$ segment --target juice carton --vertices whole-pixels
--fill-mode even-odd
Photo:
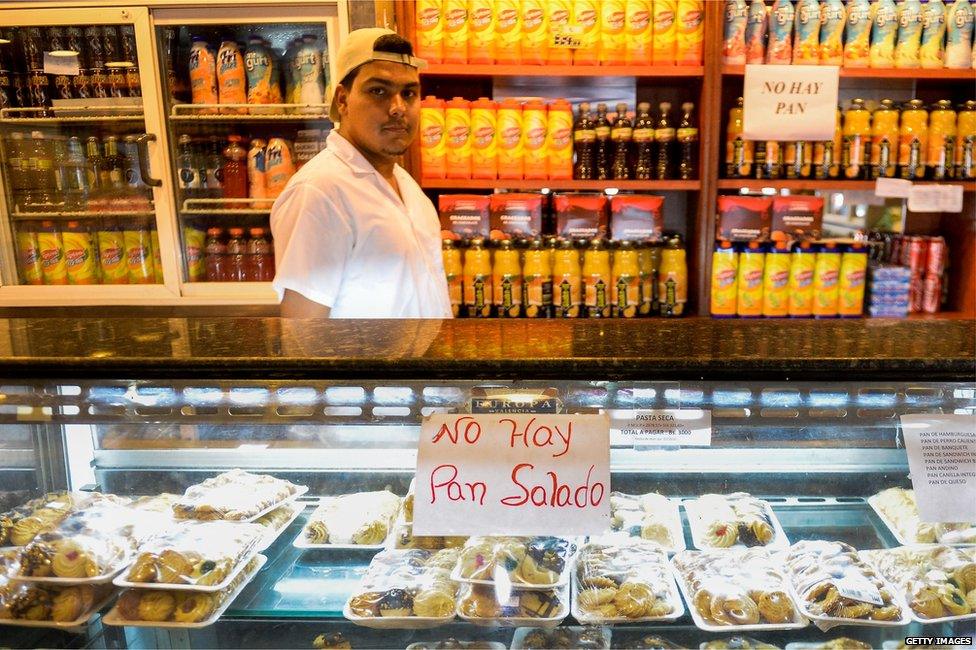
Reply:
[[[135,220],[125,225],[123,233],[129,284],[153,284],[155,280],[155,274],[153,266],[153,258],[152,235],[146,223]]]
[[[763,0],[752,0],[749,6],[745,32],[745,64],[763,64],[765,52],[765,42],[767,23],[767,10]]]
[[[895,67],[902,68],[916,68],[920,66],[920,43],[923,29],[922,16],[922,6],[920,0],[903,0],[898,6],[898,17],[899,25],[895,50]]]
[[[426,60],[430,63],[440,63],[443,59],[443,49],[444,25],[441,0],[417,0],[415,17],[417,37],[416,55]]]
[[[471,125],[472,179],[495,179],[497,175],[497,106],[495,102],[483,97],[471,103]]]
[[[723,46],[723,63],[727,65],[742,65],[746,63],[745,42],[745,33],[748,17],[748,6],[745,0],[725,0],[724,13]]]
[[[429,95],[421,102],[420,131],[421,161],[421,170],[423,178],[446,178],[446,141],[444,137],[445,129],[445,101]]]
[[[601,31],[600,64],[605,65],[623,65],[626,61],[627,30],[626,17],[626,0],[603,0],[601,10]]]
[[[524,154],[522,106],[517,100],[509,98],[502,102],[497,111],[497,139],[498,179],[522,179],[524,171]]]
[[[442,10],[443,20],[443,62],[448,63],[466,63],[468,59],[469,25],[468,14],[468,0],[443,0]]]
[[[930,0],[923,6],[922,21],[922,33],[919,51],[920,64],[922,68],[931,69],[941,69],[944,65],[944,45],[946,30],[946,8],[942,0]]]
[[[971,59],[973,46],[974,10],[970,2],[966,0],[956,0],[947,8],[946,21],[947,28],[945,54],[945,64],[946,68],[962,69],[971,67],[972,63]]]
[[[778,241],[766,254],[764,265],[763,286],[763,303],[762,314],[766,317],[787,317],[789,310],[789,302],[790,294],[789,279],[791,264],[791,258],[789,244],[784,241]]]
[[[575,25],[573,14],[573,0],[548,0],[548,24],[549,42],[551,46],[556,35],[564,35],[571,26]],[[556,47],[550,46],[547,53],[547,62],[553,64],[560,64],[567,65],[572,63],[572,56],[573,50],[567,47]]]
[[[874,6],[872,23],[870,53],[869,58],[871,68],[889,68],[894,66],[894,50],[897,37],[898,23],[897,8],[893,0],[878,0]]]
[[[762,315],[763,303],[763,282],[765,258],[765,252],[762,244],[753,241],[748,243],[740,254],[737,281],[737,291],[736,300],[738,317],[758,317]]]
[[[677,16],[678,4],[677,0],[653,0],[652,7],[652,17],[654,37],[652,41],[652,65],[674,65],[676,61],[676,51],[678,28],[676,20]]]
[[[775,0],[769,15],[768,31],[768,39],[766,53],[766,64],[791,64],[793,44],[793,31],[795,16],[795,10],[791,0]]]
[[[572,126],[573,122],[572,107],[568,101],[560,99],[549,105],[546,148],[548,161],[547,166],[548,178],[555,180],[567,180],[572,179],[573,153]]]
[[[203,37],[194,36],[189,57],[189,76],[191,89],[192,103],[197,104],[218,104],[218,91],[216,65],[216,54]],[[216,109],[206,109],[206,113],[214,113]]]
[[[841,265],[841,247],[835,242],[828,241],[821,245],[820,249],[816,254],[816,263],[814,275],[813,290],[814,299],[813,304],[813,317],[834,317],[838,316],[839,296],[839,280]]]
[[[732,243],[726,240],[717,242],[715,251],[713,251],[710,298],[710,312],[713,317],[733,317],[737,314],[736,305],[738,265],[738,253]]]
[[[521,17],[521,3],[516,0],[495,0],[495,54],[496,62],[500,64],[520,64],[522,60],[521,45],[522,33],[520,21]]]
[[[793,64],[819,64],[820,5],[819,0],[798,0],[795,11],[795,35],[793,47]]]
[[[844,57],[844,44],[843,37],[846,20],[846,11],[842,0],[824,0],[821,5],[820,48],[820,65],[842,65]]]
[[[870,59],[870,40],[873,22],[871,14],[872,8],[869,0],[849,0],[847,7],[847,18],[845,32],[844,58],[843,63],[844,67],[859,68],[868,67]]]
[[[546,11],[545,0],[522,0],[521,14],[522,42],[522,63],[541,65],[546,63],[548,54],[548,39],[549,35],[548,20],[548,15]]]
[[[495,62],[495,6],[493,0],[470,0],[468,8],[468,55],[467,62],[475,64],[490,64]]]
[[[793,245],[789,281],[789,316],[794,317],[810,317],[813,313],[813,303],[814,281],[816,267],[817,247],[807,240]]]
[[[523,145],[524,149],[523,160],[523,177],[527,179],[546,179],[548,172],[548,157],[546,148],[548,123],[546,105],[540,100],[532,100],[523,105]]]
[[[704,5],[703,0],[679,0],[677,11],[677,28],[676,61],[677,65],[702,65],[704,31]]]
[[[467,179],[471,177],[471,125],[470,102],[460,97],[456,97],[446,103],[445,118],[446,160],[447,178]]]
[[[580,30],[579,37],[581,41],[581,46],[573,51],[573,64],[578,65],[599,65],[600,29],[600,17],[599,4],[597,0],[574,0],[573,15],[577,29]]]
[[[626,55],[625,54],[626,63],[630,65],[639,64],[648,64],[651,60],[651,45],[653,37],[653,23],[651,22],[652,0],[627,0],[626,5],[626,13],[625,17],[627,26]]]
[[[838,312],[841,317],[859,317],[863,315],[867,266],[867,251],[865,246],[859,242],[848,245],[842,256],[839,283],[839,299]]]

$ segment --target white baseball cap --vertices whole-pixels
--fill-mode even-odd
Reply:
[[[395,31],[385,28],[376,27],[358,29],[349,33],[342,43],[338,51],[336,68],[337,78],[340,82],[351,72],[360,66],[373,61],[388,61],[408,65],[417,69],[424,69],[427,65],[425,60],[409,55],[374,50],[375,41],[384,35],[396,35]],[[330,119],[334,122],[340,121],[335,99],[336,97],[333,91],[329,113]]]

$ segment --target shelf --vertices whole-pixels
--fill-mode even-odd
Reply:
[[[81,220],[98,219],[108,217],[139,218],[155,218],[156,214],[154,211],[134,211],[100,210],[95,211],[55,212],[38,212],[30,213],[16,212],[10,216],[13,221],[27,221],[50,220],[64,221],[69,220]]]
[[[141,114],[134,114],[132,115],[108,116],[77,116],[55,117],[29,117],[19,118],[5,117],[0,120],[0,124],[23,125],[28,125],[37,124],[41,125],[48,124],[87,124],[143,122],[145,116]]]
[[[581,190],[598,191],[610,188],[633,191],[696,191],[701,189],[701,182],[697,180],[667,180],[663,181],[649,180],[629,180],[625,181],[603,180],[516,180],[500,179],[492,180],[470,179],[422,179],[420,185],[426,189],[477,189],[484,190],[497,189],[520,190],[539,190],[545,188],[552,190]]]
[[[72,124],[87,123],[122,123],[143,121],[145,117],[140,102],[139,106],[111,106],[105,105],[87,106],[83,105],[73,106],[60,106],[56,108],[7,108],[0,110],[0,123],[7,124],[21,124],[25,125],[36,124],[53,124],[68,123]],[[52,116],[30,115],[44,112],[50,111],[56,114]],[[71,114],[56,115],[60,112]]]
[[[184,216],[236,215],[241,216],[262,216],[270,214],[274,199],[261,199],[222,198],[218,199],[185,199],[180,212]],[[253,208],[252,203],[263,203],[268,204],[263,208]]]
[[[892,79],[953,80],[972,81],[974,77],[974,71],[970,69],[924,69],[920,68],[910,69],[886,68],[840,68],[840,77],[845,78],[874,79]],[[739,66],[723,66],[722,74],[726,76],[744,76],[745,66]]]
[[[259,105],[245,104],[177,104],[173,106],[169,121],[177,123],[261,122],[299,122],[322,121],[331,122],[328,116],[329,108],[328,104],[263,104]],[[259,113],[231,114],[218,112],[235,109],[248,110],[281,111],[272,114]],[[306,113],[295,113],[285,112],[298,109],[310,110]],[[214,111],[203,115],[201,111]]]
[[[812,180],[808,179],[790,180],[725,179],[718,179],[717,188],[721,190],[746,188],[753,192],[758,192],[765,188],[773,188],[777,190],[787,189],[793,191],[811,190],[856,191],[873,191],[876,185],[876,181],[826,180]],[[962,185],[965,192],[976,192],[976,181],[950,181],[912,181],[917,184],[935,184]]]
[[[579,77],[583,76],[602,77],[659,77],[663,78],[676,77],[702,77],[704,73],[704,66],[658,66],[636,65],[612,66],[537,65],[473,64],[433,64],[420,71],[421,76],[476,76],[509,77],[537,76],[550,77]]]

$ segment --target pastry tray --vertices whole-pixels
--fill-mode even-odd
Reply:
[[[376,629],[429,629],[450,623],[455,619],[454,614],[444,617],[421,617],[417,616],[395,617],[363,617],[352,614],[348,599],[343,608],[343,616],[354,624],[364,627]]]
[[[17,619],[6,619],[0,618],[0,626],[5,625],[9,626],[24,627],[57,629],[68,632],[79,633],[83,631],[84,626],[88,624],[91,619],[117,596],[117,590],[111,589],[104,598],[91,609],[73,621],[62,622],[48,621],[40,621]]]
[[[575,552],[566,555],[564,569],[555,583],[533,584],[521,582],[511,578],[510,582],[512,590],[551,590],[569,586],[570,574],[575,563],[575,558],[579,551],[581,544],[580,539],[575,537],[559,537],[576,547]],[[491,586],[498,584],[497,580],[466,578],[461,576],[460,556],[452,572],[450,578],[455,581],[464,584]]]
[[[132,582],[126,579],[122,573],[113,580],[113,584],[119,587],[150,590],[181,591],[203,593],[214,593],[226,589],[248,564],[260,552],[256,544],[235,564],[233,570],[219,583],[215,585],[205,585],[174,583],[152,583]],[[127,569],[133,565],[130,564]]]
[[[912,622],[912,617],[909,613],[911,609],[903,601],[901,591],[896,589],[879,573],[878,577],[884,582],[883,586],[889,590],[893,597],[893,602],[901,608],[902,614],[901,618],[893,621],[883,621],[868,619],[856,619],[817,615],[810,613],[806,608],[798,604],[805,602],[795,589],[791,577],[789,588],[789,592],[802,615],[809,619],[816,627],[825,632],[835,627],[844,626],[875,627],[898,627],[907,625]]]
[[[680,571],[672,559],[671,564],[674,577],[679,587],[684,600],[689,604],[688,609],[696,626],[704,631],[721,633],[736,634],[741,632],[756,631],[787,630],[802,629],[810,623],[804,616],[797,602],[791,586],[784,584],[782,589],[790,598],[793,602],[795,613],[794,623],[763,623],[748,625],[717,625],[707,622],[697,610],[693,603],[693,597]],[[787,576],[783,579],[788,583],[790,578]]]
[[[686,550],[686,546],[683,527],[680,514],[680,500],[671,498],[668,498],[669,503],[673,506],[673,510],[662,518],[668,526],[675,544],[669,547],[661,546],[670,555]],[[597,536],[590,536],[588,541],[597,541],[601,540],[612,539],[618,536],[639,539],[643,539],[639,535],[635,536],[630,535],[625,529],[619,530],[609,530]],[[634,497],[638,497],[642,495],[634,495],[626,494],[623,496]]]
[[[319,544],[308,542],[305,537],[305,532],[307,525],[303,526],[299,534],[293,542],[293,546],[301,550],[364,550],[379,551],[384,549],[387,545],[389,537],[393,532],[395,527],[396,516],[390,522],[386,538],[381,543],[365,545],[363,544],[335,544],[331,543]],[[331,497],[325,497],[317,503],[315,507],[318,508],[323,500]]]
[[[535,628],[529,627],[520,627],[515,630],[513,636],[511,646],[511,650],[524,650],[524,641],[528,634],[535,630]],[[611,631],[608,627],[598,628],[602,632],[602,636],[604,641],[603,650],[610,650]],[[583,628],[576,626],[568,626],[564,629],[580,630]]]
[[[126,554],[123,558],[116,563],[114,568],[108,572],[95,577],[85,578],[68,578],[53,576],[28,576],[14,575],[8,572],[6,577],[10,580],[14,581],[62,586],[96,585],[110,582],[126,568],[128,567],[132,560],[132,554]]]
[[[460,589],[457,598],[458,603],[457,612],[458,617],[465,621],[478,626],[495,627],[539,627],[551,629],[559,626],[562,621],[570,614],[570,588],[568,584],[559,589],[564,605],[557,616],[545,618],[527,617],[515,617],[481,618],[464,616],[460,611],[460,603],[463,596]]]
[[[670,566],[666,564],[664,568],[666,572],[665,578],[669,586],[669,596],[668,601],[672,606],[672,612],[664,616],[631,618],[626,617],[604,618],[587,613],[579,607],[577,596],[579,592],[578,578],[574,575],[572,582],[572,615],[580,623],[586,625],[607,625],[639,623],[661,621],[672,621],[681,617],[686,612],[675,581],[674,573],[670,570]]]
[[[486,650],[506,650],[508,646],[503,643],[494,641],[490,642],[484,641],[463,641],[462,639],[460,649],[461,650],[469,646],[463,644],[477,644],[477,647]],[[405,650],[418,650],[425,647],[429,647],[438,642],[414,642],[407,646]]]
[[[159,622],[151,621],[133,621],[121,618],[116,605],[102,620],[104,624],[113,626],[136,627],[149,627],[183,629],[197,629],[210,626],[215,623],[253,579],[268,560],[264,555],[256,555],[257,564],[251,573],[241,583],[214,611],[207,619],[194,623],[182,623],[170,621]]]
[[[262,552],[271,546],[291,524],[295,522],[305,509],[305,503],[291,502],[278,507],[281,508],[287,508],[291,509],[291,514],[285,522],[275,529],[268,528],[265,537],[257,544],[257,551]]]
[[[727,547],[712,547],[703,543],[705,532],[702,528],[702,521],[697,498],[683,502],[687,514],[694,547],[699,550],[708,551],[720,551],[728,549],[744,549],[749,547],[737,541],[734,545]],[[769,544],[756,546],[751,548],[782,549],[789,549],[790,543],[780,522],[768,502],[762,501],[765,512],[774,530],[774,539]]]
[[[294,501],[308,492],[308,486],[296,486],[296,491],[284,499],[269,506],[250,517],[238,520],[234,519],[199,519],[192,517],[173,517],[177,522],[190,521],[225,521],[245,523],[253,523],[258,519],[274,510]]]
[[[877,495],[873,495],[867,498],[867,502],[871,508],[878,516],[900,545],[906,546],[920,544],[916,539],[909,539],[903,536],[898,529],[877,504]]]

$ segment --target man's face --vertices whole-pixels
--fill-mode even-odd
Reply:
[[[363,65],[359,70],[350,89],[340,85],[337,89],[337,105],[341,121],[341,133],[370,158],[395,159],[406,153],[418,130],[420,107],[420,88],[418,71],[411,66],[387,61],[375,61]]]

